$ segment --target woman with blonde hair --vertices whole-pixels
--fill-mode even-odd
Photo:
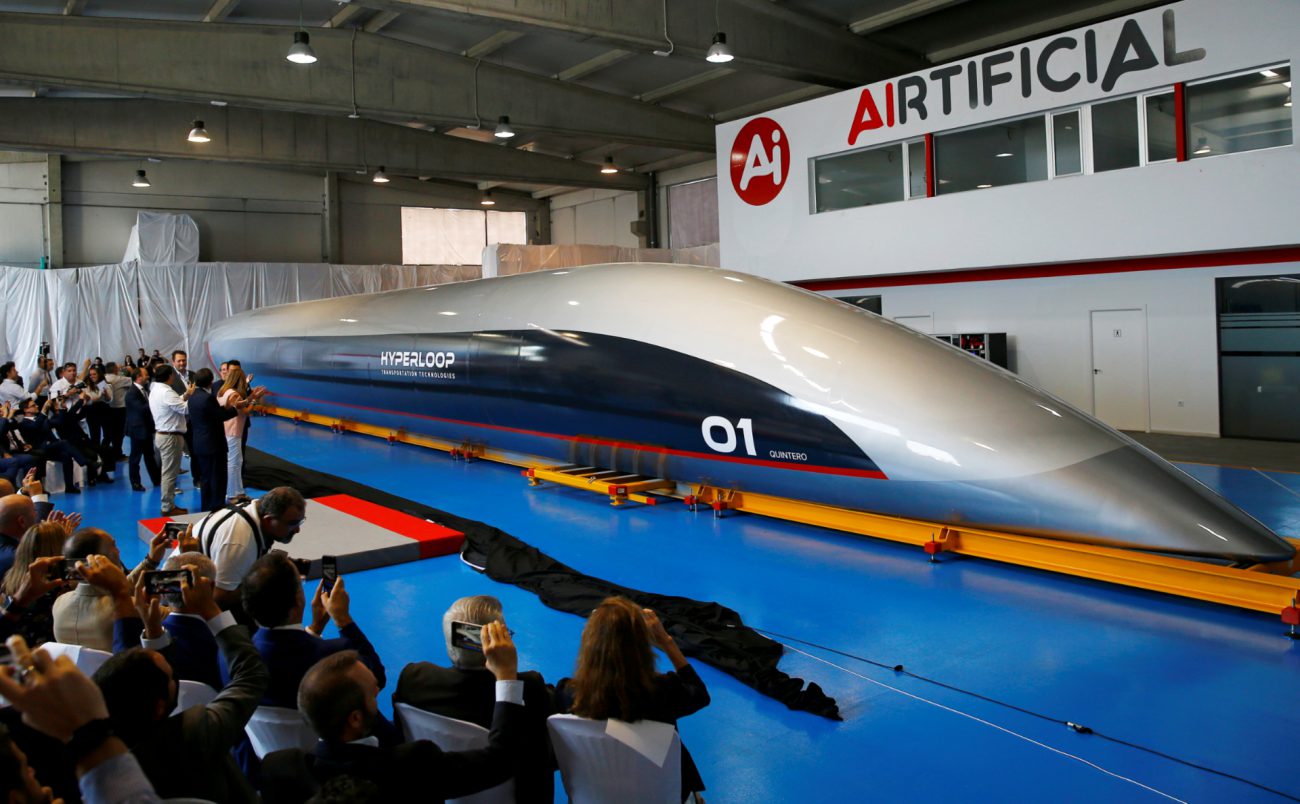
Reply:
[[[28,528],[15,549],[14,563],[0,582],[0,588],[8,600],[17,596],[29,571],[30,565],[38,558],[61,556],[63,545],[68,533],[65,527],[57,522],[46,521]],[[54,640],[52,607],[55,599],[67,589],[65,584],[50,592],[32,603],[25,613],[17,632],[25,637],[29,645],[33,646]]]
[[[574,678],[561,680],[556,691],[558,708],[581,717],[600,720],[615,719],[631,722],[645,719],[676,725],[676,721],[707,706],[710,700],[706,687],[652,610],[642,609],[625,597],[611,597],[604,600],[591,614],[583,631]],[[682,751],[682,799],[706,789],[696,766],[683,744]],[[652,646],[660,649],[672,663],[674,672],[656,673]]]

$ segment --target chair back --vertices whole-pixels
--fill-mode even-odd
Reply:
[[[607,734],[607,721],[586,719],[571,715],[554,715],[548,718],[548,727],[564,787],[572,804],[681,804],[681,744],[675,731],[662,767],[633,748]],[[639,724],[629,724],[630,729],[635,730]]]
[[[445,752],[454,752],[487,748],[489,741],[489,730],[476,724],[447,717],[419,709],[409,704],[394,703],[395,714],[408,741],[429,740]],[[515,785],[513,779],[499,785],[469,796],[447,800],[461,804],[512,804],[515,800]]]
[[[266,754],[280,749],[297,748],[310,752],[315,746],[319,738],[299,710],[277,707],[259,706],[245,726],[245,730],[255,753],[259,759],[264,758]]]
[[[205,683],[191,680],[178,680],[178,702],[175,712],[180,712],[191,707],[205,705],[209,703],[216,697],[217,693],[212,687]]]
[[[66,655],[86,676],[93,675],[112,655],[111,653],[79,645],[54,642],[46,642],[39,646],[53,658]]]

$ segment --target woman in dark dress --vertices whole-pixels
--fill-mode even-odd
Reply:
[[[594,610],[584,628],[574,677],[561,680],[556,689],[557,703],[561,711],[596,720],[615,719],[632,722],[644,719],[673,724],[680,718],[696,712],[709,704],[710,698],[705,686],[652,610],[640,608],[626,597],[609,597]],[[684,744],[682,750],[682,799],[706,789],[697,768]],[[652,646],[660,648],[672,663],[675,672],[656,673]]]

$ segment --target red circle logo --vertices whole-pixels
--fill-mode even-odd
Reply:
[[[750,205],[759,206],[767,204],[779,194],[789,174],[790,158],[790,146],[789,141],[780,125],[770,118],[760,117],[747,122],[737,135],[732,147],[730,157],[730,170],[733,187],[740,198]]]

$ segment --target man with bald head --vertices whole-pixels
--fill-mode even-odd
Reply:
[[[12,493],[0,498],[0,578],[12,567],[17,545],[28,528],[39,523],[35,506],[30,498],[24,495]]]

